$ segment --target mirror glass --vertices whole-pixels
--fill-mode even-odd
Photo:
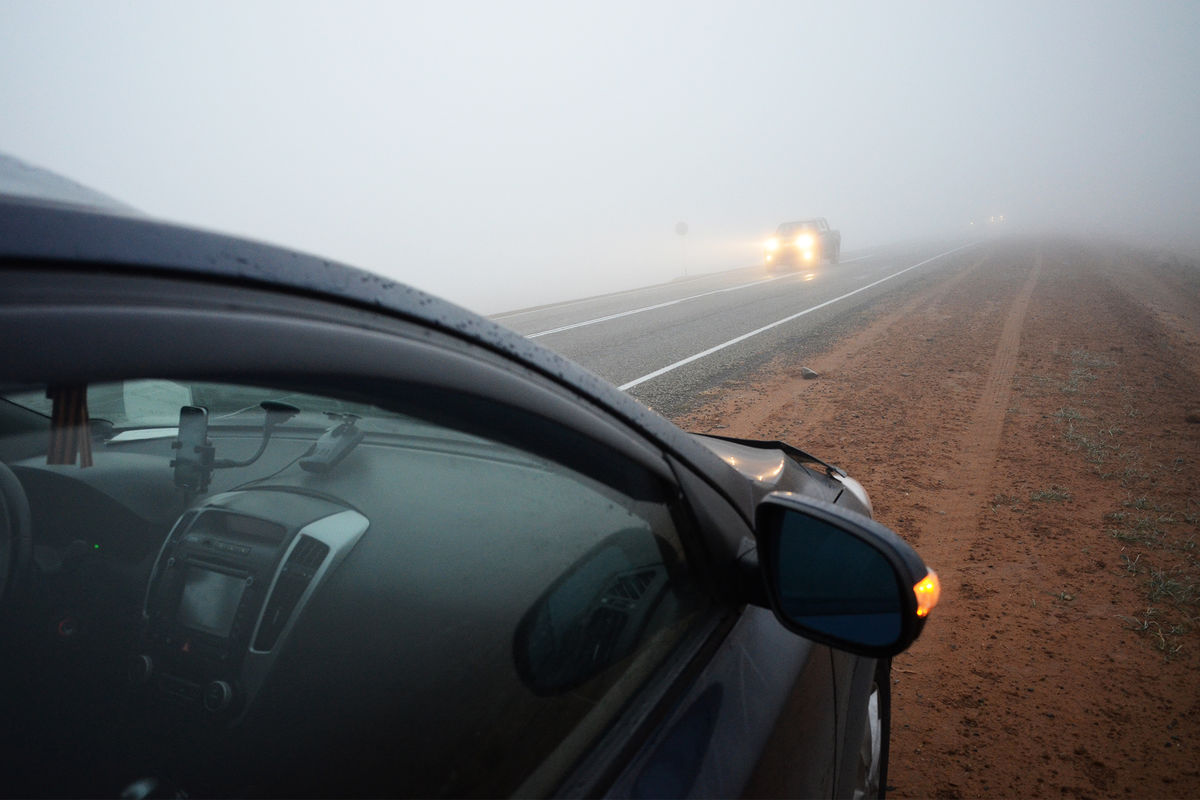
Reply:
[[[782,613],[798,625],[852,643],[870,647],[884,647],[894,644],[902,634],[902,585],[892,565],[882,553],[850,532],[796,510],[783,511],[779,525],[775,579]]]

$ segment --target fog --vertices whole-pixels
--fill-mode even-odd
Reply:
[[[156,216],[282,244],[374,270],[488,313],[758,263],[762,241],[782,221],[822,215],[841,231],[847,251],[909,239],[966,236],[970,223],[1003,213],[1008,231],[1060,229],[1190,248],[1200,242],[1200,47],[1200,5],[1193,2],[813,3],[788,2],[570,3],[30,3],[0,0],[0,151],[63,174]]]

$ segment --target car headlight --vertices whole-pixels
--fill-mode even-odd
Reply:
[[[779,240],[776,238],[771,238],[765,242],[764,246],[767,251],[772,252],[778,249],[779,245]]]
[[[797,247],[804,249],[812,248],[815,243],[815,237],[810,233],[802,233],[797,237],[796,242]]]

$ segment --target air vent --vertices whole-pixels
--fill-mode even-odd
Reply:
[[[641,597],[647,587],[655,580],[655,570],[647,570],[642,572],[624,576],[618,580],[610,590],[613,594],[635,600]]]
[[[303,569],[313,572],[320,567],[330,548],[318,540],[306,535],[301,535],[285,567],[285,571],[291,569]]]
[[[307,587],[331,549],[326,544],[312,537],[301,535],[296,543],[281,572],[271,595],[266,604],[258,634],[253,649],[266,652],[273,648]]]
[[[634,608],[648,587],[656,580],[656,570],[644,570],[639,572],[624,574],[615,579],[608,588],[602,600],[603,605],[627,610]]]

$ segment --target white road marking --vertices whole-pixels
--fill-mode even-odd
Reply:
[[[638,385],[757,335],[862,292],[947,255],[976,245],[978,243],[970,243],[939,254],[842,295],[769,324],[693,355],[617,387],[623,392]]]
[[[561,309],[592,302],[598,299],[597,297],[590,297],[581,299],[540,306],[523,310],[507,312],[488,316],[491,320],[509,319],[515,317]],[[652,287],[639,287],[632,289],[624,290],[604,295],[601,297],[613,297],[636,293]],[[705,276],[696,276],[690,280],[700,279]]]
[[[735,291],[788,277],[793,277],[801,273],[789,273],[734,286],[706,292],[631,310],[620,312],[526,335],[526,338],[535,338],[558,333],[645,312],[675,305],[681,303],[717,294]],[[867,257],[863,256],[839,262],[845,264],[860,260]]]
[[[721,293],[734,291],[758,285],[787,277],[792,277],[792,275],[780,275],[773,277],[722,289],[715,290],[639,308],[616,313],[531,334],[528,334],[526,338],[535,338],[591,325],[636,314],[671,306],[687,301]]]

